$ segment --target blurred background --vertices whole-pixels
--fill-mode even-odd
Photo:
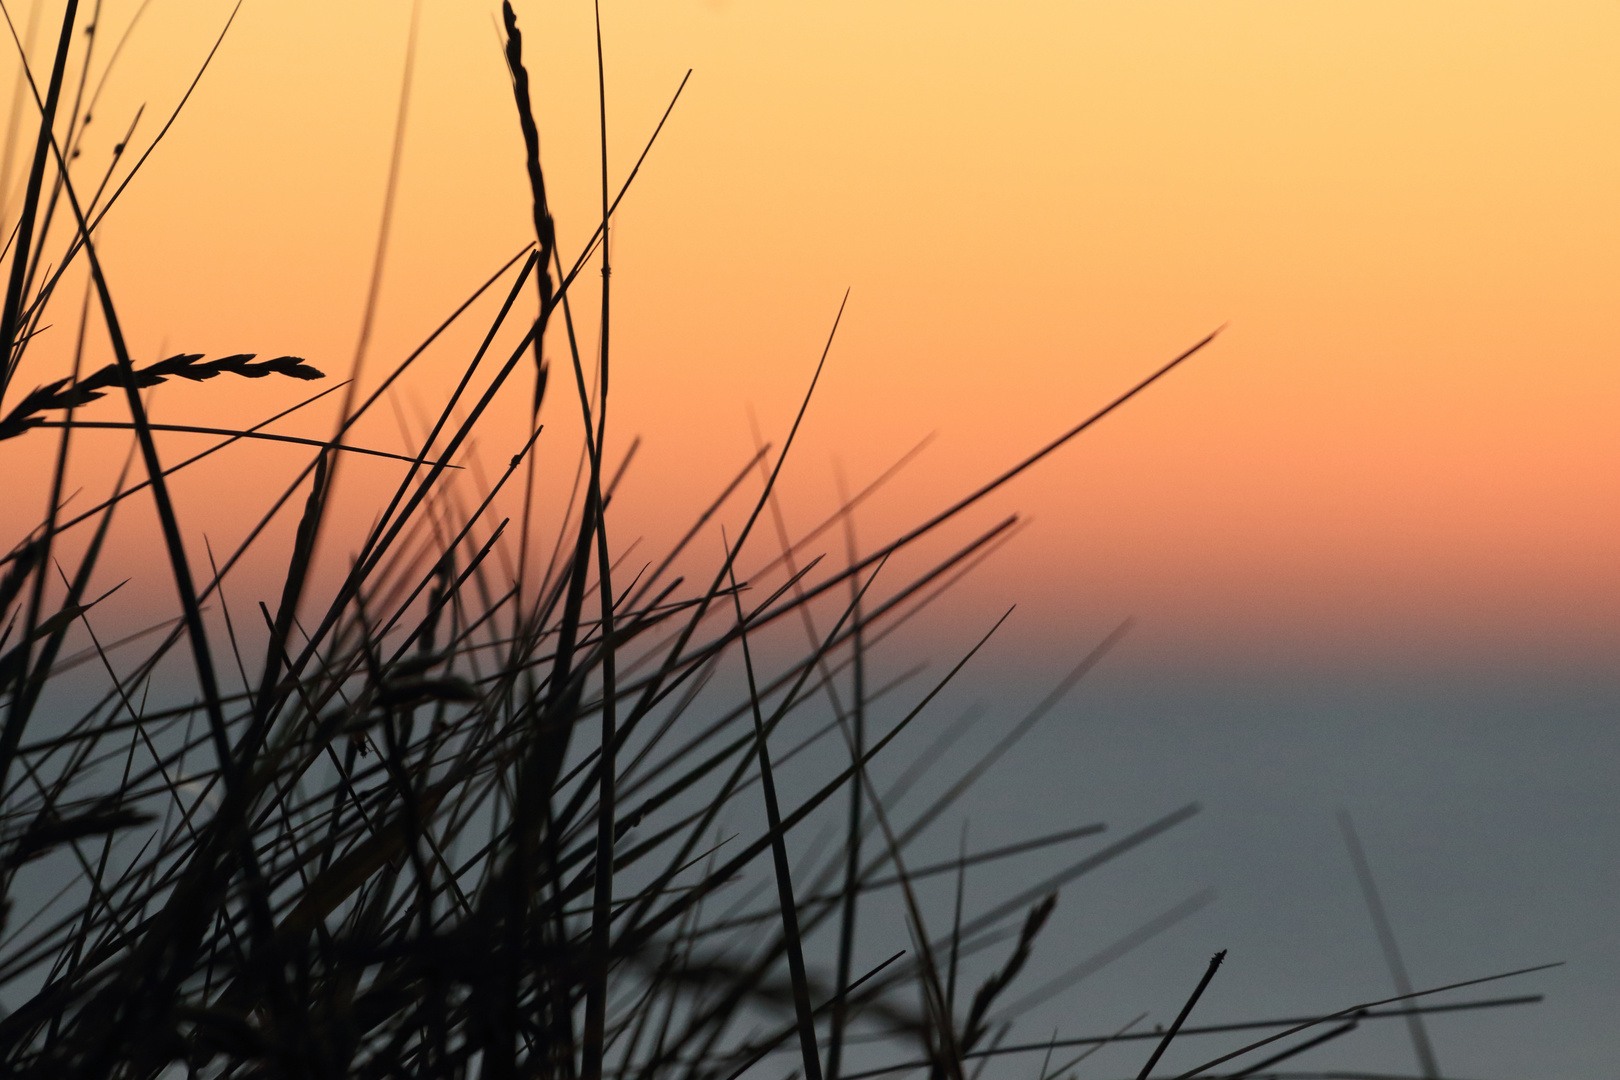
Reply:
[[[923,655],[948,664],[1013,603],[1018,607],[939,714],[982,701],[986,716],[951,752],[945,773],[971,762],[1123,618],[1134,632],[975,790],[964,808],[977,847],[1099,819],[1119,835],[1196,798],[1203,814],[1066,893],[1026,985],[1047,979],[1208,886],[1216,901],[1030,1014],[1024,1037],[1109,1033],[1142,1010],[1172,1017],[1215,948],[1232,953],[1196,1017],[1209,1022],[1330,1009],[1393,993],[1333,812],[1353,813],[1415,983],[1430,986],[1555,959],[1569,966],[1498,988],[1548,997],[1525,1011],[1434,1018],[1430,1033],[1446,1076],[1606,1078],[1620,1059],[1620,784],[1620,427],[1620,208],[1620,8],[1601,2],[762,3],[609,1],[602,10],[610,174],[622,183],[689,68],[694,73],[615,219],[610,461],[643,439],[613,506],[615,543],[654,553],[681,533],[765,439],[781,446],[847,290],[850,298],[780,489],[790,532],[808,530],[925,439],[928,445],[859,509],[859,541],[879,545],[1060,433],[1219,325],[1218,340],[1168,379],[970,513],[951,545],[1017,511],[1032,525],[893,644],[895,674]],[[353,371],[406,69],[411,6],[376,0],[248,0],[183,111],[102,226],[101,250],[137,362],[176,352],[298,354],[339,378]],[[532,237],[528,190],[494,7],[460,0],[423,0],[377,318],[358,376],[366,390]],[[77,183],[98,179],[140,108],[130,147],[143,151],[179,103],[233,12],[222,0],[105,0],[93,72],[133,24],[94,110]],[[600,220],[596,50],[589,5],[518,3],[564,262]],[[234,546],[309,455],[275,447],[213,459],[175,482],[189,543]],[[425,354],[355,441],[400,453],[453,384],[499,297],[485,297]],[[159,388],[153,419],[237,426],[291,406],[302,389],[250,383]],[[117,525],[131,580],[104,617],[133,630],[171,602],[146,506]],[[6,442],[8,547],[43,509],[48,439]],[[576,462],[567,379],[554,380],[537,451],[543,489],[567,492]],[[1403,1031],[1389,1023],[1324,1048],[1308,1067],[1416,1068]],[[400,467],[373,461],[346,467],[341,525],[358,534]],[[87,503],[118,472],[126,436],[86,432],[74,475]],[[9,11],[36,64],[53,48],[59,4]],[[508,441],[480,449],[497,468],[527,437],[527,383],[498,406]],[[65,374],[73,326],[43,336],[22,384]],[[339,393],[279,423],[275,431],[326,438]],[[274,595],[250,559],[232,581],[233,604]],[[1084,1076],[1136,1072],[1136,1051],[1087,1061]],[[13,214],[23,179],[14,163],[0,187]],[[594,267],[574,290],[584,310],[595,293]],[[110,357],[92,332],[87,364]],[[173,435],[173,455],[204,444]]]

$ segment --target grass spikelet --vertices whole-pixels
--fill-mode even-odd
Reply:
[[[203,382],[224,374],[251,379],[279,376],[304,381],[323,379],[325,374],[300,357],[282,356],[255,362],[255,354],[245,353],[204,362],[202,354],[179,354],[140,368],[133,368],[129,381],[136,388],[145,389],[175,378],[191,382]],[[44,423],[41,413],[74,409],[100,399],[108,392],[126,384],[117,363],[106,366],[77,381],[65,378],[44,385],[24,396],[0,422],[0,439],[12,438]]]

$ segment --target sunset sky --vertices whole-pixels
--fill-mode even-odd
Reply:
[[[1183,368],[973,511],[937,544],[941,552],[1016,510],[1033,522],[917,634],[925,645],[958,650],[1016,602],[988,675],[1030,695],[1127,615],[1139,622],[1105,702],[1144,687],[1162,716],[1231,715],[1242,736],[1286,759],[1264,703],[1291,717],[1320,705],[1323,739],[1288,776],[1316,831],[1287,832],[1281,794],[1245,809],[1291,868],[1341,860],[1329,808],[1357,793],[1335,746],[1382,780],[1370,834],[1392,853],[1418,817],[1464,846],[1491,832],[1463,896],[1433,886],[1421,844],[1390,855],[1392,888],[1459,958],[1524,913],[1456,923],[1452,906],[1518,895],[1500,884],[1530,851],[1546,857],[1547,948],[1620,959],[1620,942],[1595,897],[1614,882],[1620,807],[1604,793],[1620,627],[1620,4],[1587,0],[1550,3],[1245,0],[922,3],[611,0],[602,9],[611,184],[621,184],[689,68],[692,77],[614,221],[610,462],[644,438],[609,520],[615,546],[667,544],[754,453],[753,425],[780,447],[846,292],[850,298],[781,487],[789,527],[808,529],[837,507],[840,473],[858,489],[931,434],[926,450],[860,511],[861,542],[875,547],[1023,457],[1216,328],[1223,333]],[[246,0],[189,103],[101,229],[107,273],[138,362],[178,352],[298,354],[338,378],[351,372],[379,229],[412,16],[406,0]],[[533,235],[521,145],[493,2],[423,0],[393,222],[361,387],[370,388]],[[543,153],[565,263],[601,216],[596,54],[589,4],[520,2]],[[150,146],[232,14],[229,0],[151,0],[108,80],[75,178],[91,188],[141,105],[131,152]],[[267,446],[193,469],[175,484],[191,544],[234,545],[310,452]],[[504,279],[424,359],[355,439],[390,452],[445,396],[508,285]],[[297,402],[309,386],[218,381],[157,391],[155,420],[251,423]],[[1597,1077],[1620,985],[1587,969],[1576,1011],[1553,1014],[1563,1076]],[[536,451],[545,492],[565,492],[576,464],[578,413],[559,319],[547,340],[556,370]],[[108,617],[136,625],[173,601],[141,508],[120,522],[133,581]],[[1205,747],[1210,759],[1175,758],[1161,780],[1247,789],[1258,766],[1190,720],[1151,730]],[[348,464],[332,557],[373,518],[399,466]],[[29,386],[66,373],[82,277],[73,282],[19,380]],[[526,437],[528,369],[482,435],[481,456],[498,468]],[[1536,753],[1581,767],[1525,785],[1493,768],[1521,758],[1522,717],[1551,731]],[[124,434],[84,433],[77,481],[99,493],[123,461]],[[43,480],[11,481],[8,547],[38,518]],[[1474,740],[1479,786],[1441,789],[1455,730]],[[0,444],[11,475],[41,477],[48,440]],[[274,429],[316,438],[330,434],[338,393]],[[138,5],[105,0],[95,73]],[[232,603],[272,596],[271,560],[243,567]],[[587,354],[596,340],[594,266],[574,289]],[[1348,946],[1382,977],[1358,907],[1350,904]],[[1589,811],[1602,818],[1596,857],[1568,829]],[[1119,778],[1172,755],[1118,761],[1120,806],[1142,793]],[[43,65],[59,5],[46,4],[33,56]],[[1032,756],[1028,783],[1067,790]],[[9,224],[23,182],[17,165],[7,180]],[[1469,810],[1508,787],[1523,801]],[[160,444],[173,455],[203,443],[177,435]],[[1419,730],[1427,701],[1446,724]],[[92,363],[111,355],[92,332]]]
[[[646,438],[620,503],[623,533],[657,537],[682,525],[753,449],[748,410],[777,442],[791,420],[846,286],[850,303],[783,489],[791,523],[805,528],[834,505],[834,459],[857,488],[931,432],[936,440],[868,509],[862,532],[875,543],[1015,460],[1220,324],[1228,329],[1197,361],[1015,484],[976,520],[1021,510],[1035,525],[978,577],[965,604],[1021,603],[1020,630],[1039,642],[1135,613],[1170,655],[1244,662],[1508,663],[1606,665],[1620,644],[1620,377],[1613,295],[1620,280],[1619,10],[1611,4],[1220,3],[1171,4],[609,4],[604,12],[611,169],[618,185],[689,67],[693,78],[616,220],[613,447]],[[105,225],[108,268],[136,351],[293,352],[337,374],[351,366],[385,185],[410,18],[404,3],[246,3],[189,105]],[[530,236],[521,147],[490,6],[430,0],[423,7],[393,230],[366,376],[372,383]],[[595,60],[588,6],[524,4],[546,166],[564,251],[575,252],[599,216]],[[145,11],[107,85],[82,160],[98,171],[139,104],[147,107],[131,145],[143,148],[169,114],[231,12],[216,0],[161,0]],[[155,408],[257,419],[298,399],[297,388],[213,385],[162,392]],[[215,538],[241,531],[256,492],[239,484],[241,461],[194,480]],[[432,402],[459,370],[475,328],[429,356],[400,402]],[[331,423],[325,402],[281,429],[322,436]],[[101,49],[129,22],[129,4],[108,2]],[[302,452],[270,450],[256,468],[289,476]],[[393,414],[383,413],[369,441],[400,449]],[[522,437],[521,392],[508,410],[512,439]],[[571,415],[555,392],[545,419],[559,426]]]

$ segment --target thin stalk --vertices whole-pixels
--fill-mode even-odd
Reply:
[[[779,804],[770,760],[764,719],[759,704],[758,690],[746,629],[746,621],[737,592],[734,571],[731,576],[733,601],[735,606],[755,728],[755,755],[759,766],[787,954],[805,1078],[809,1080],[821,1080],[822,1074],[813,1016],[810,1004],[805,966]]]
[[[1139,1073],[1137,1080],[1147,1080],[1150,1073],[1179,1031],[1218,970],[1226,955],[1226,950],[1221,950],[1214,955],[1199,982],[1168,1030],[1164,1032],[1163,1037]]]
[[[30,251],[46,165],[51,156],[53,130],[78,9],[78,0],[67,0],[47,91],[41,110],[40,125],[32,160],[12,256],[13,260],[3,306],[0,310],[0,356],[5,368],[0,374],[0,397],[9,386],[17,359],[13,354],[29,261]],[[9,753],[0,751],[0,766],[6,764]],[[27,59],[19,44],[21,61],[26,73]]]
[[[1397,992],[1408,995],[1413,989],[1391,925],[1376,886],[1370,865],[1348,812],[1341,809],[1338,814],[1338,822],[1386,962]],[[1433,1048],[1420,1015],[1413,1013],[1407,1019],[1408,1031],[1422,1075],[1427,1080],[1437,1080],[1440,1074]]]
[[[600,658],[602,684],[601,755],[597,768],[599,780],[596,857],[590,949],[592,978],[588,985],[581,1072],[584,1080],[601,1080],[603,1033],[606,1018],[610,928],[612,913],[616,800],[615,796],[617,736],[613,593],[601,477],[609,396],[610,288],[611,281],[610,202],[604,60],[599,2],[594,5],[599,97],[602,219],[602,274],[599,355],[600,389],[596,437],[592,445],[591,481],[593,497],[586,504],[595,508],[602,639]],[[587,406],[584,417],[587,427],[591,421]]]
[[[858,774],[850,781],[850,802],[845,851],[845,872],[840,917],[836,980],[829,1038],[828,1075],[831,1080],[838,1080],[841,1068],[847,1012],[847,995],[853,960],[860,877],[863,785]],[[851,636],[853,658],[850,750],[852,763],[865,753],[865,710],[866,704],[864,618],[859,601],[860,583],[858,576],[851,576],[852,603]],[[852,566],[858,560],[853,518],[848,512],[850,501],[847,497],[840,497],[847,510],[844,516],[847,559]]]

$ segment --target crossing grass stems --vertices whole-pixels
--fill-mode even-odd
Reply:
[[[21,84],[39,122],[22,204],[8,243],[0,440],[54,438],[46,513],[0,561],[0,888],[0,1058],[15,1077],[287,1076],[731,1080],[749,1071],[843,1080],[904,1070],[975,1080],[988,1062],[1059,1045],[1096,1048],[1145,1036],[1131,1030],[1024,1045],[1008,1040],[1018,1010],[1000,1010],[1064,886],[1194,815],[1186,806],[1077,858],[1062,853],[1103,830],[1094,823],[908,870],[907,853],[996,760],[1058,704],[1124,632],[1109,635],[1010,733],[920,811],[907,795],[965,728],[951,724],[885,789],[873,777],[899,737],[937,725],[931,706],[1002,623],[998,621],[930,683],[919,669],[873,686],[872,651],[1008,541],[1019,527],[1013,517],[926,559],[899,559],[1209,345],[1209,335],[1068,430],[894,540],[862,551],[853,518],[891,469],[796,541],[774,501],[845,309],[840,307],[797,415],[779,449],[762,445],[665,556],[623,579],[608,514],[622,466],[608,479],[610,222],[664,126],[662,119],[617,188],[608,168],[604,44],[596,33],[602,159],[600,219],[571,264],[557,245],[518,17],[503,4],[505,42],[536,234],[364,397],[347,381],[336,433],[324,443],[263,430],[330,389],[242,429],[150,423],[141,392],[174,380],[255,379],[266,391],[327,374],[303,358],[183,354],[139,364],[124,343],[95,228],[174,123],[178,109],[132,167],[124,162],[133,124],[86,202],[75,181],[102,8],[68,0],[44,90],[27,64]],[[268,441],[304,448],[308,461],[235,550],[195,567],[168,478],[212,456]],[[113,519],[131,497],[155,501],[177,606],[145,631],[111,642],[95,631]],[[355,446],[351,430],[428,348],[499,298],[455,389],[408,456]],[[584,443],[573,495],[561,508],[535,504],[533,459],[549,380],[542,350],[559,310]],[[402,471],[395,488],[327,594],[311,591],[341,460],[379,453]],[[69,518],[60,511],[79,432],[97,427],[133,433],[133,460],[101,503]],[[534,424],[470,507],[458,473],[499,394],[521,393],[527,370]],[[275,606],[227,600],[226,580],[278,515],[302,505]],[[70,265],[87,274],[71,374],[31,383],[44,318]],[[1056,869],[976,915],[962,910],[969,868],[1036,855]],[[569,288],[593,261],[602,272],[595,367],[582,358]],[[930,929],[916,890],[940,874],[956,880],[951,930]],[[837,764],[800,795],[779,791],[774,772],[810,750]],[[864,925],[898,893],[909,941],[856,947]],[[1195,897],[1106,949],[1068,983],[1137,946],[1205,902]],[[789,662],[765,661],[750,636],[802,621],[807,645]],[[181,703],[147,706],[160,663],[192,674]],[[114,362],[82,372],[91,307],[106,325]],[[167,466],[156,436],[173,430],[220,440]],[[1362,1006],[1343,1024],[1265,1059],[1266,1068],[1382,1014]],[[522,470],[524,518],[515,530],[492,509]],[[67,682],[96,699],[71,717],[43,707]],[[670,574],[710,544],[719,564],[697,584]],[[716,674],[744,670],[744,699],[715,706]],[[813,817],[842,839],[790,857]],[[68,247],[40,269],[52,222],[68,213]],[[811,546],[829,530],[845,539],[836,568]],[[770,507],[778,549],[760,553],[754,526]],[[971,995],[956,988],[981,954],[989,972]],[[548,560],[528,551],[547,521],[557,540]],[[84,54],[61,122],[77,27]],[[226,655],[242,689],[227,691],[218,666]],[[775,897],[736,894],[751,874]],[[1185,1027],[1190,1000],[1148,1066]],[[243,653],[263,625],[263,655]],[[720,517],[742,526],[717,543]]]

